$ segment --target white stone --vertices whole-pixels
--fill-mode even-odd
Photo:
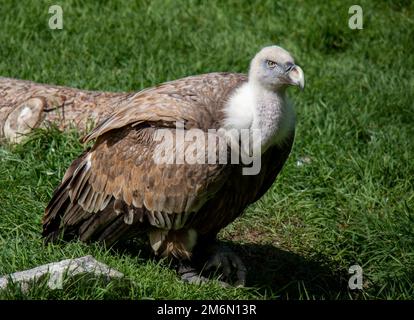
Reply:
[[[123,277],[123,274],[98,261],[91,256],[79,257],[81,258],[63,260],[59,262],[50,263],[27,270],[18,272],[0,277],[0,289],[5,289],[10,281],[20,284],[22,291],[26,292],[29,288],[29,284],[34,282],[45,275],[49,274],[48,287],[51,289],[62,289],[62,286],[64,278],[69,278],[79,274],[92,274],[100,276],[104,276],[110,279]]]

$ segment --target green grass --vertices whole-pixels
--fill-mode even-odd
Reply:
[[[88,246],[77,241],[64,245],[43,246],[40,235],[43,210],[68,165],[82,150],[76,132],[62,134],[53,129],[37,131],[22,146],[0,146],[0,275],[67,258],[89,254],[126,274],[125,280],[106,283],[99,280],[82,278],[66,281],[64,290],[48,291],[41,283],[24,295],[14,286],[0,293],[0,298],[62,299],[143,298],[199,299],[244,298],[332,299],[345,298],[414,299],[414,164],[414,76],[414,5],[409,1],[360,1],[364,14],[364,29],[353,31],[348,28],[348,9],[355,1],[259,1],[156,1],[124,2],[60,1],[64,12],[64,30],[50,30],[47,26],[49,1],[1,1],[0,6],[0,75],[95,90],[131,91],[188,75],[214,71],[245,72],[251,57],[262,46],[275,42],[293,52],[306,75],[306,89],[302,94],[293,89],[290,94],[296,104],[298,119],[297,133],[293,151],[281,175],[270,191],[243,216],[220,234],[240,254],[249,268],[248,289],[224,289],[213,283],[203,286],[183,285],[165,263],[154,261],[137,245],[132,250],[106,249],[97,244]],[[358,293],[347,289],[348,268],[355,263],[363,267],[364,289]],[[298,167],[297,162],[302,157],[310,157],[310,163]]]

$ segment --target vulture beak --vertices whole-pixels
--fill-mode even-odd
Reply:
[[[302,69],[297,65],[293,64],[289,64],[286,69],[286,73],[288,78],[289,84],[298,86],[302,91],[304,88],[304,74]]]

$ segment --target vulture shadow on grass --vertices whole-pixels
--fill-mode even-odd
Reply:
[[[285,299],[349,299],[348,282],[349,274],[340,274],[331,268],[324,266],[320,262],[313,261],[294,253],[281,249],[269,244],[263,244],[249,243],[241,244],[225,241],[221,242],[231,248],[242,259],[248,270],[246,286],[253,288],[261,294],[268,298]],[[134,256],[138,256],[143,259],[154,259],[153,252],[140,242],[133,241],[117,245],[113,248],[115,251],[125,253]],[[212,275],[213,279],[218,277]]]
[[[348,274],[344,275],[333,271],[333,269],[323,265],[319,262],[310,260],[300,255],[281,249],[269,244],[263,244],[249,243],[241,244],[234,243],[228,244],[239,256],[245,263],[248,270],[247,277],[247,286],[257,288],[259,292],[269,298],[288,299],[326,299],[349,298],[348,293]]]

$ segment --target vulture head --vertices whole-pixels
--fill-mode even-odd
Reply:
[[[256,54],[251,63],[249,73],[249,80],[257,83],[264,87],[273,91],[277,91],[291,85],[297,86],[303,90],[304,86],[304,74],[301,68],[295,64],[293,57],[284,49],[278,46],[270,46],[264,48]]]

